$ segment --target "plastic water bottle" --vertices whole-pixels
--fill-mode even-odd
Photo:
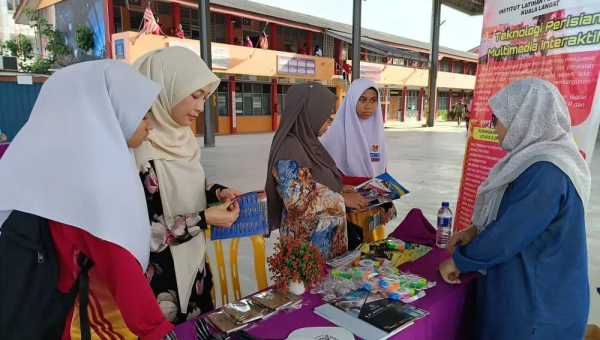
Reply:
[[[451,236],[452,232],[452,212],[449,207],[449,202],[443,202],[441,207],[438,212],[437,219],[437,225],[436,242],[437,246],[441,248],[445,248]]]

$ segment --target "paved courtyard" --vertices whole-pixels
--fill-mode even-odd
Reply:
[[[442,123],[432,129],[416,128],[416,125],[406,126],[399,125],[389,128],[387,133],[388,147],[390,153],[389,172],[412,192],[397,202],[399,219],[388,225],[388,233],[392,231],[411,208],[419,207],[433,224],[441,201],[449,201],[453,210],[457,200],[466,136],[465,125],[458,127],[453,123]],[[202,159],[207,175],[212,181],[245,191],[257,190],[263,188],[266,176],[266,169],[272,134],[257,134],[253,135],[218,136],[216,140],[217,148],[203,149]],[[588,245],[592,300],[592,309],[590,321],[600,325],[600,297],[594,288],[600,286],[600,184],[594,180],[587,220]],[[253,266],[253,252],[249,240],[243,240],[240,246],[239,257],[242,294],[247,295],[257,290]],[[600,145],[597,145],[592,167],[592,175],[600,175]],[[267,254],[271,254],[273,245],[277,236],[275,233],[267,242],[268,247]],[[568,287],[556,287],[563,294],[568,294]],[[224,252],[228,254],[228,241]],[[498,240],[503,243],[508,240]]]

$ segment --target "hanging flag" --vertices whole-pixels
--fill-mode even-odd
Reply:
[[[144,13],[143,26],[143,31],[149,34],[152,34],[159,29],[159,25],[156,21],[152,11],[151,8],[150,2],[148,2]]]

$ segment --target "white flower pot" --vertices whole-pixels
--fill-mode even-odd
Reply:
[[[304,294],[306,290],[303,282],[291,282],[289,285],[289,292],[294,293],[292,294],[300,295]]]

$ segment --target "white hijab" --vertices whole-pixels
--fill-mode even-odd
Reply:
[[[210,84],[210,95],[218,88],[220,80],[196,53],[184,47],[171,47],[150,52],[138,59],[134,65],[142,74],[163,85],[163,89],[152,107],[151,118],[155,125],[148,138],[150,142],[146,142],[139,148],[135,150],[136,165],[140,170],[143,165],[152,160],[157,174],[164,217],[167,219],[182,215],[197,213],[207,208],[205,173],[200,163],[201,151],[197,140],[190,127],[180,125],[173,120],[171,113],[172,108],[190,95]],[[169,247],[173,257],[181,310],[186,312],[189,299],[197,273],[204,269],[205,241],[204,233],[200,233],[191,240],[182,244]]]
[[[139,74],[135,69],[122,62],[110,60],[103,60],[77,64],[58,71],[45,82],[28,121],[14,139],[0,163],[0,223],[4,222],[12,210],[19,210],[82,229],[99,238],[123,247],[135,256],[144,270],[148,264],[150,241],[150,233],[148,229],[148,214],[143,191],[132,154],[126,143],[135,131],[160,91],[160,86]]]
[[[491,169],[487,181],[480,186],[476,200],[473,222],[481,232],[491,222],[495,220],[506,188],[534,163],[545,161],[553,163],[568,176],[576,189],[585,207],[587,207],[591,183],[590,169],[579,152],[571,132],[571,121],[566,103],[557,88],[549,82],[535,78],[527,78],[513,82],[494,95],[489,101],[492,112],[508,130],[501,148],[509,153]]]
[[[385,172],[387,165],[387,147],[382,113],[377,86],[374,82],[368,79],[361,78],[353,81],[339,109],[332,125],[322,139],[322,143],[335,161],[338,168],[344,175],[354,177],[375,177]],[[377,90],[378,101],[375,114],[366,121],[357,116],[356,107],[361,96],[369,87]],[[379,162],[373,162],[371,158],[372,153],[379,157]]]

